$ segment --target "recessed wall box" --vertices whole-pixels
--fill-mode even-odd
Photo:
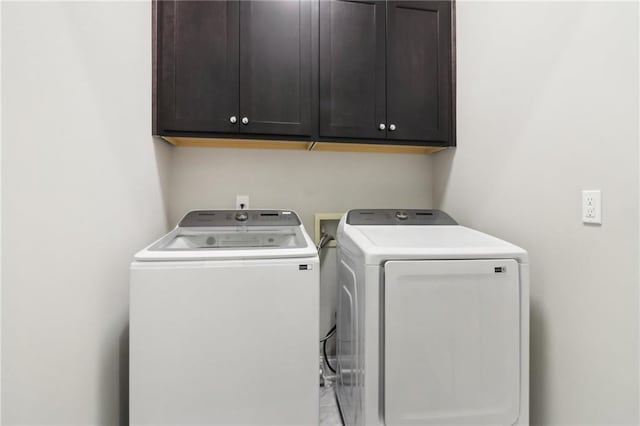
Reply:
[[[334,237],[334,240],[330,241],[325,247],[335,247],[336,243],[335,239],[337,231],[338,224],[344,213],[316,213],[314,216],[314,241],[317,246],[323,233],[327,233]]]

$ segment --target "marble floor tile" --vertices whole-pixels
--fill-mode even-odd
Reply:
[[[343,424],[335,396],[335,390],[332,384],[328,383],[327,385],[320,388],[320,426],[343,426]]]

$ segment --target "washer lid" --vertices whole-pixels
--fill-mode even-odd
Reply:
[[[517,259],[522,263],[528,263],[527,252],[521,248],[502,240],[478,231],[458,225],[425,226],[369,225],[356,226],[345,224],[342,235],[338,232],[338,243],[348,250],[363,252],[366,263],[378,265],[387,260],[396,259],[455,259],[512,258]]]
[[[317,256],[317,251],[296,214],[290,211],[262,210],[260,211],[192,211],[185,216],[174,230],[135,255],[135,259],[142,261],[174,260],[263,259]]]

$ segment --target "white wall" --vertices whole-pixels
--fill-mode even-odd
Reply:
[[[638,424],[638,167],[638,3],[526,2],[460,2],[457,9],[458,49],[458,150],[434,155],[435,203],[461,222],[512,241],[530,251],[532,312],[531,349],[531,421],[540,425]],[[602,189],[603,226],[584,226],[581,222],[581,189]]]
[[[2,363],[2,335],[1,331],[2,305],[2,300],[1,296],[2,288],[2,278],[3,274],[2,269],[2,262],[3,258],[2,251],[2,173],[2,102],[0,100],[0,395],[1,397],[2,389],[2,371],[1,367]],[[2,78],[1,55],[0,58],[0,99],[2,99]],[[2,398],[0,397],[0,424],[2,424]],[[0,3],[0,24],[2,21],[2,6]],[[0,50],[1,52],[2,40],[2,31],[0,31]]]
[[[431,157],[426,155],[318,152],[271,150],[188,148],[177,148],[173,150],[171,188],[170,221],[174,225],[187,210],[198,208],[234,209],[236,195],[250,195],[250,208],[285,208],[295,210],[301,217],[307,230],[313,238],[314,226],[314,213],[343,212],[350,208],[431,208],[432,171]],[[327,248],[322,256],[320,333],[324,334],[334,322],[336,286],[335,269],[335,249]]]
[[[314,213],[325,212],[342,212],[350,208],[380,208],[404,206],[408,208],[425,208],[431,205],[431,182],[432,176],[431,157],[426,155],[400,154],[316,152],[284,150],[273,150],[190,148],[174,148],[172,161],[170,221],[175,224],[188,209],[202,208],[234,209],[236,195],[250,195],[250,208],[287,208],[297,211],[308,231],[313,233]]]
[[[2,3],[2,190],[3,196],[2,225],[3,267],[2,286],[2,424],[113,425],[126,419],[128,287],[128,265],[134,252],[167,230],[165,185],[170,149],[165,143],[154,143],[151,135],[151,24],[149,3]]]

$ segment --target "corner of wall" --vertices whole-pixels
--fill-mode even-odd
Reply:
[[[640,227],[638,227],[638,235],[636,236],[638,244],[638,259],[637,266],[638,268],[636,285],[640,287]],[[638,24],[638,56],[640,59],[640,7],[637,6],[637,16],[636,16]],[[638,351],[640,354],[640,307],[638,310],[638,342],[639,346]],[[636,422],[640,422],[640,392],[639,390],[638,395],[637,408],[638,410]],[[638,85],[637,102],[640,103],[640,71],[638,74]],[[638,191],[639,189],[638,200],[638,212],[640,212],[640,175],[639,173]],[[638,388],[640,388],[640,356],[638,358]],[[640,108],[638,108],[638,128],[637,130],[639,138],[640,136]],[[638,150],[638,163],[640,166],[640,150]],[[640,306],[640,290],[638,293],[638,306]],[[640,146],[640,138],[638,142]],[[639,221],[640,223],[640,216]]]
[[[2,68],[0,65],[0,425],[2,425],[2,368],[2,295],[2,278],[3,274],[2,270],[2,261],[3,257],[2,252],[2,227],[3,229],[2,220]],[[0,29],[2,28],[2,15],[3,3],[0,1]],[[2,41],[2,31],[0,30],[0,63],[1,65]]]
[[[432,193],[431,195],[432,203],[434,209],[442,209],[445,199],[446,191],[450,176],[454,159],[457,149],[456,147],[452,147],[432,155],[431,165],[432,181],[431,189]]]
[[[154,152],[157,170],[161,192],[164,218],[167,229],[171,229],[172,225],[170,222],[170,209],[169,211],[171,197],[173,176],[173,168],[175,151],[175,147],[162,139],[161,137],[153,136]]]

